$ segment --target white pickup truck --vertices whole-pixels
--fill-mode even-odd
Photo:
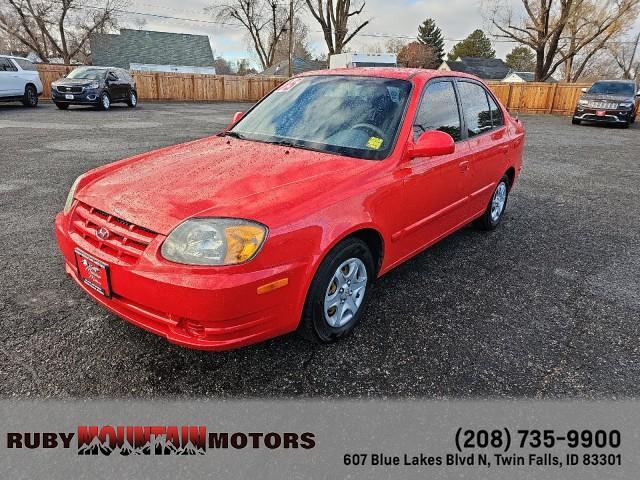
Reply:
[[[38,72],[34,64],[25,58],[0,55],[0,101],[21,101],[26,107],[36,107],[38,103],[38,98],[43,92],[43,86]]]

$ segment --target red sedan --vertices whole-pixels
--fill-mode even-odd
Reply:
[[[481,81],[465,74],[408,69],[349,69],[306,74],[286,82],[243,115],[237,113],[231,128],[216,136],[150,152],[95,169],[75,180],[64,209],[56,218],[56,233],[68,273],[93,299],[123,318],[178,345],[205,350],[221,350],[244,346],[297,330],[312,341],[332,342],[349,333],[361,320],[375,279],[472,221],[485,231],[495,229],[502,219],[510,190],[520,173],[525,132]]]

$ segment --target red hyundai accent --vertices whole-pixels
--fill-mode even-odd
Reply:
[[[92,170],[75,181],[63,211],[56,217],[56,232],[68,274],[96,301],[126,320],[182,346],[206,350],[222,350],[244,346],[297,330],[312,341],[332,342],[351,332],[361,319],[375,279],[470,222],[487,231],[497,227],[503,216],[508,196],[521,169],[525,132],[479,79],[459,73],[403,69],[349,69],[306,74],[290,80],[259,102],[244,116],[237,114],[231,127],[219,135],[139,155]]]

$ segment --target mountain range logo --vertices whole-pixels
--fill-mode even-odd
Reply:
[[[159,455],[163,456],[178,455],[206,455],[206,431],[205,427],[136,427],[113,427],[107,426],[100,429],[96,427],[79,427],[78,432],[78,455],[102,455],[106,456],[115,455],[129,456],[138,455]]]

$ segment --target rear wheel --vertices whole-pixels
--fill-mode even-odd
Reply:
[[[366,243],[356,238],[349,238],[340,243],[329,253],[320,266],[313,280],[308,293],[298,331],[306,339],[319,343],[332,343],[350,333],[360,321],[370,294],[375,272],[373,257]]]
[[[496,229],[502,220],[507,203],[509,191],[509,178],[505,175],[500,180],[493,194],[485,212],[482,217],[478,218],[474,223],[476,227],[482,230],[489,231]]]
[[[25,89],[24,95],[22,101],[23,105],[32,108],[36,107],[38,104],[38,97],[36,88],[32,85],[28,85]]]
[[[61,110],[67,110],[69,108],[69,104],[55,103],[56,107]]]

